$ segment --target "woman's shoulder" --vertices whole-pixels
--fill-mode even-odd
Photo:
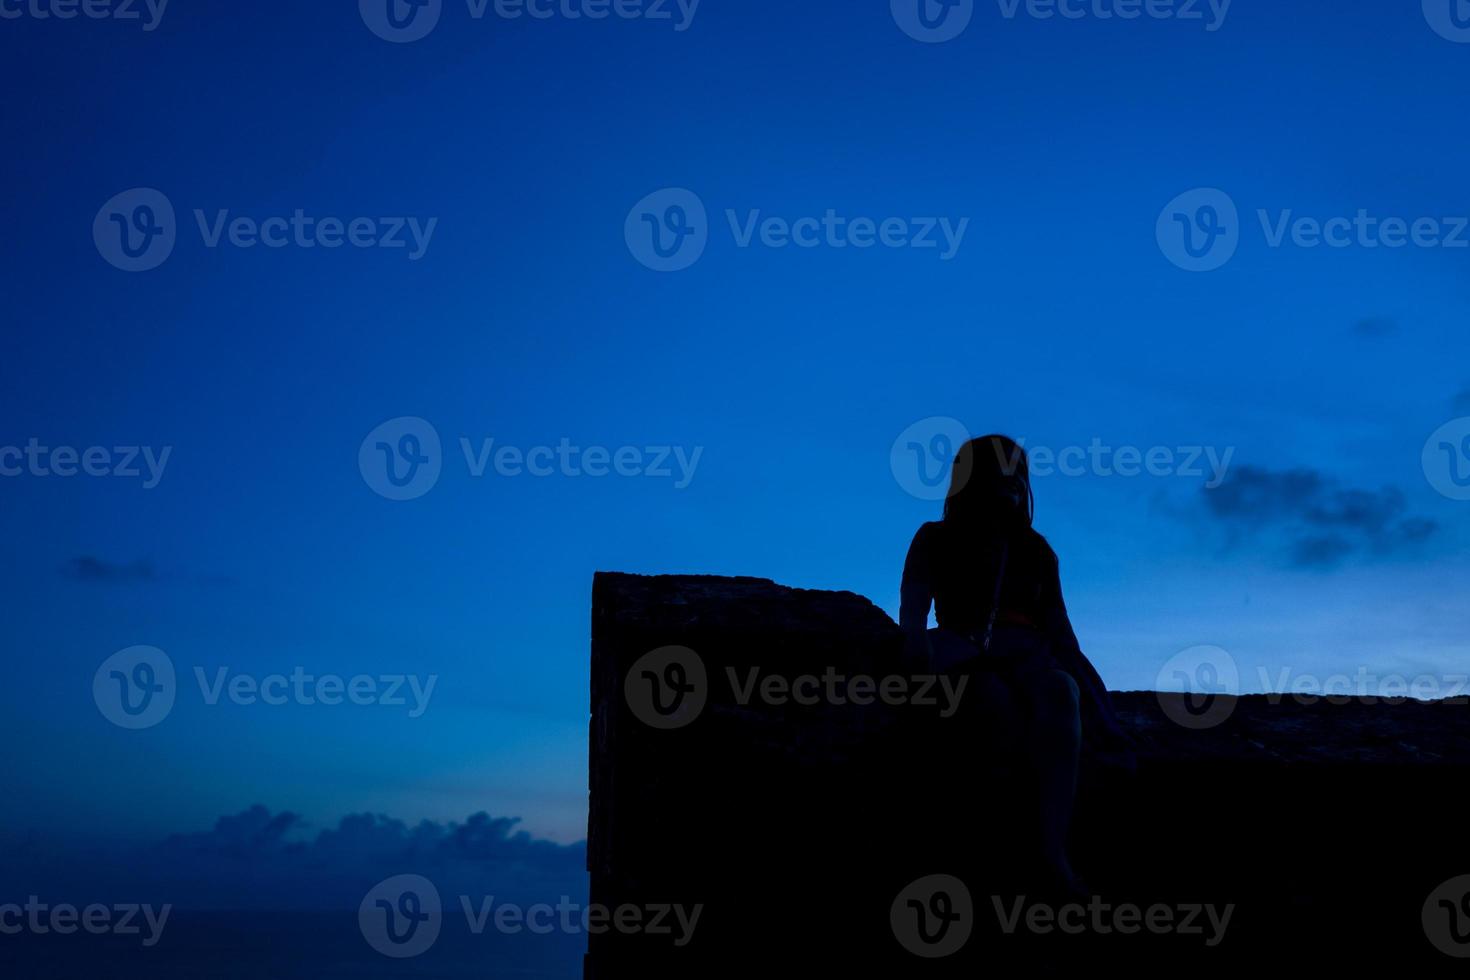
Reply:
[[[941,521],[930,521],[920,525],[913,538],[913,547],[924,549],[931,548],[943,534],[944,526]]]
[[[1026,537],[1029,543],[1044,562],[1053,565],[1059,564],[1059,558],[1044,536],[1033,528],[1027,528]]]

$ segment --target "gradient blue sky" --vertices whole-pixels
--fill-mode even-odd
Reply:
[[[1289,469],[1314,470],[1329,494],[1357,489],[1437,528],[1416,546],[1386,549],[1345,520],[1348,555],[1306,567],[1289,559],[1299,499],[1253,521],[1208,507],[1199,478],[1039,478],[1038,525],[1055,545],[1082,644],[1113,688],[1148,688],[1171,655],[1200,643],[1226,648],[1254,690],[1259,672],[1453,674],[1467,663],[1466,504],[1434,492],[1420,464],[1426,437],[1470,408],[1470,250],[1267,247],[1254,211],[1417,218],[1470,215],[1464,97],[1470,50],[1430,30],[1418,3],[1236,0],[1219,31],[1175,20],[1012,20],[982,1],[967,32],[947,44],[919,44],[897,29],[886,1],[705,0],[688,31],[651,21],[474,21],[452,0],[437,31],[417,44],[390,45],[367,31],[353,2],[268,8],[176,4],[154,32],[114,21],[0,20],[6,232],[0,239],[5,328],[0,370],[0,444],[173,446],[158,488],[118,479],[0,478],[7,682],[0,686],[0,736],[11,749],[0,815],[11,828],[148,837],[201,828],[257,802],[328,825],[348,811],[447,820],[485,809],[559,842],[585,835],[588,607],[593,570],[754,574],[805,587],[853,589],[893,612],[908,538],[938,507],[905,493],[888,468],[892,441],[915,420],[944,415],[1041,445],[1226,446],[1266,486]],[[384,708],[204,706],[188,673],[205,670],[439,674],[439,686],[423,718]],[[414,263],[401,251],[204,248],[192,209],[254,215],[438,217],[429,253]],[[963,250],[947,263],[931,251],[736,248],[724,209],[775,214],[969,218]],[[459,437],[513,444],[704,447],[692,485],[629,478],[470,478],[458,454]],[[186,674],[178,707],[157,728],[129,733],[106,722],[90,699],[93,671],[118,648],[160,646]],[[652,273],[629,255],[623,223],[635,201],[666,186],[693,189],[709,207],[714,233],[704,258],[683,273]],[[103,262],[91,239],[93,216],[120,190],[159,188],[180,212],[180,245],[160,269],[130,275]],[[1160,253],[1154,222],[1169,199],[1198,186],[1227,190],[1245,222],[1239,254],[1218,272],[1187,273]],[[358,444],[386,418],[428,418],[447,444],[443,478],[421,499],[394,503],[372,492],[358,470]],[[61,571],[78,557],[154,569],[152,580],[78,581]]]

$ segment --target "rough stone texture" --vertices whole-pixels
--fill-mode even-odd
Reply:
[[[788,589],[762,579],[602,574],[593,583],[589,860],[595,904],[703,903],[694,942],[675,950],[667,938],[613,934],[591,937],[588,977],[704,977],[747,972],[959,975],[1004,965],[1003,976],[1072,971],[1096,964],[1197,973],[1247,968],[1265,960],[1282,967],[1412,963],[1422,974],[1468,968],[1430,946],[1419,917],[1427,896],[1443,880],[1470,872],[1470,837],[1465,820],[1470,771],[1470,709],[1464,705],[1235,699],[1225,722],[1197,731],[1172,722],[1162,707],[1172,695],[1115,693],[1115,707],[1140,748],[1137,774],[1086,774],[1074,851],[1095,892],[1106,902],[1236,904],[1226,940],[1208,949],[1200,936],[1002,934],[990,896],[1036,895],[1029,869],[1015,864],[1028,822],[1005,772],[984,759],[963,716],[940,722],[933,710],[894,706],[738,704],[725,678],[725,668],[799,674],[902,675],[900,632],[885,613],[857,594]],[[889,904],[908,881],[933,873],[955,874],[968,884],[976,904],[976,935],[959,954],[943,960],[922,960],[898,947],[889,924]],[[709,703],[691,723],[659,731],[637,720],[625,697],[624,679],[639,656],[671,644],[695,650],[709,674]]]

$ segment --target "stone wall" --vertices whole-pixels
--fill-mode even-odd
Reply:
[[[1136,774],[1087,772],[1075,833],[1078,865],[1102,901],[1117,903],[1234,906],[1229,932],[1213,947],[1192,935],[1004,932],[998,910],[1020,895],[1039,901],[1025,861],[1029,799],[1015,773],[980,749],[975,720],[962,709],[945,718],[945,695],[936,682],[921,705],[922,683],[902,664],[900,631],[882,610],[855,594],[789,589],[758,578],[602,574],[593,586],[589,863],[593,904],[703,908],[691,942],[620,930],[590,938],[588,977],[705,977],[759,970],[971,975],[982,965],[1067,970],[1098,963],[1233,969],[1264,956],[1304,965],[1423,962],[1428,968],[1458,964],[1432,946],[1420,915],[1438,884],[1470,870],[1470,834],[1466,833],[1470,707],[1450,704],[1224,699],[1220,722],[1201,728],[1177,724],[1178,697],[1141,692],[1114,695],[1115,707],[1140,747]],[[916,956],[894,935],[891,906],[907,884],[938,873],[964,881],[973,907],[974,935],[956,955],[933,959]]]

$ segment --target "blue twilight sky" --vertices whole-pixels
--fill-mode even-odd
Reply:
[[[585,835],[589,598],[593,570],[754,574],[803,587],[854,589],[895,613],[900,566],[912,531],[939,510],[895,479],[889,451],[908,426],[937,416],[1046,447],[1205,447],[1234,453],[1217,490],[1199,476],[1039,476],[1037,522],[1057,550],[1082,644],[1113,688],[1153,687],[1170,657],[1204,643],[1228,650],[1248,691],[1280,676],[1454,676],[1467,665],[1466,516],[1454,481],[1469,454],[1421,457],[1430,433],[1470,411],[1470,248],[1271,245],[1258,216],[1433,219],[1446,239],[1470,210],[1469,45],[1413,2],[1235,0],[1223,21],[1152,18],[1042,18],[980,0],[963,34],[926,44],[901,31],[887,0],[703,0],[691,21],[640,19],[511,19],[446,0],[436,29],[410,44],[375,37],[355,3],[169,5],[158,24],[36,16],[38,0],[0,0],[6,234],[1,237],[0,447],[172,447],[161,479],[19,474],[0,478],[6,683],[0,686],[0,736],[10,748],[0,819],[12,829],[153,839],[262,804],[323,827],[354,811],[446,821],[483,809],[560,843]],[[193,672],[263,675],[438,675],[429,707],[206,704]],[[692,478],[470,475],[459,442],[703,450]],[[207,246],[193,215],[266,218],[437,218],[427,249]],[[739,246],[728,219],[824,217],[969,220],[959,249]],[[173,713],[146,731],[114,727],[93,703],[93,674],[113,652],[142,643],[165,650],[180,674]],[[667,187],[691,190],[708,211],[706,252],[682,272],[650,271],[624,238],[630,208]],[[156,188],[176,210],[174,252],[152,271],[120,271],[93,242],[99,208],[131,188]],[[427,419],[442,441],[440,480],[416,500],[387,500],[363,477],[358,447],[383,421]],[[1238,208],[1236,254],[1213,272],[1184,271],[1155,225],[1173,198],[1197,188],[1219,188]],[[1179,212],[1205,229],[1197,201]]]

